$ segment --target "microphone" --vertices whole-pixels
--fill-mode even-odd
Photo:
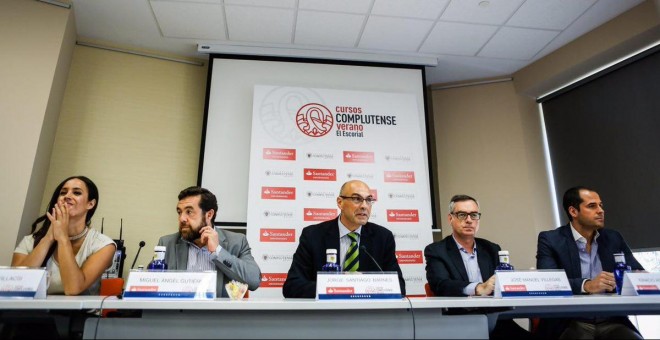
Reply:
[[[146,245],[145,241],[140,241],[138,250],[135,257],[131,267],[131,271],[134,267],[136,262],[139,255],[141,249]]]
[[[362,245],[358,248],[366,254],[368,255],[368,256],[378,268],[383,274],[384,272],[383,270],[371,254],[369,253],[364,245]]]

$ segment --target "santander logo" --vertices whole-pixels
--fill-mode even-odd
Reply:
[[[422,264],[423,262],[422,251],[397,251],[395,252],[397,260],[397,261],[400,265],[407,264]]]
[[[336,169],[316,169],[304,168],[304,180],[309,181],[307,180],[318,181],[336,181],[337,176]]]
[[[262,280],[261,278],[260,288],[281,288],[286,280],[288,274],[284,273],[262,273]]]
[[[295,242],[295,229],[271,229],[261,228],[260,231],[260,242],[291,242],[291,243]]]
[[[387,222],[419,222],[419,215],[418,210],[390,210],[386,210],[387,218]]]
[[[326,293],[329,294],[353,294],[355,293],[354,288],[355,287],[326,287]]]
[[[337,209],[331,209],[309,208],[304,208],[304,221],[325,221],[330,220],[336,218],[338,214]]]
[[[296,160],[296,149],[291,149],[269,148],[264,148],[262,158],[268,160]]]
[[[261,198],[264,199],[290,200],[295,200],[296,196],[296,187],[262,187],[261,192]]]
[[[374,153],[372,152],[347,151],[344,151],[343,154],[343,159],[345,163],[374,163]]]
[[[412,171],[385,171],[384,176],[384,182],[407,183],[415,183],[415,173]]]
[[[329,110],[323,105],[315,103],[310,103],[303,106],[297,111],[296,118],[296,123],[301,132],[310,137],[322,137],[330,132],[334,124],[334,119],[330,110]]]

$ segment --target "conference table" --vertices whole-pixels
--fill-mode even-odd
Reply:
[[[121,299],[114,297],[82,296],[78,297],[52,296],[42,300],[24,300],[0,299],[0,310],[28,313],[32,311],[75,311],[115,309],[119,311],[140,311],[132,317],[88,317],[84,322],[83,339],[130,338],[374,338],[424,339],[429,338],[487,338],[489,329],[497,318],[598,316],[660,314],[660,296],[643,296],[590,295],[583,296],[544,298],[441,297],[409,298],[390,300],[327,300],[319,301],[312,299],[248,299],[237,301],[222,299],[203,301]],[[464,309],[473,309],[471,314],[455,314]]]

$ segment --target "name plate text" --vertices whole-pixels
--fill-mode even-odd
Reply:
[[[393,272],[347,273],[349,272],[335,273],[319,272],[317,276],[317,299],[321,300],[334,299],[401,299],[402,297],[397,273]]]
[[[563,270],[540,270],[536,271],[496,271],[496,285],[494,295],[496,298],[509,297],[544,297],[567,296],[572,296],[572,291],[566,275]]]
[[[636,295],[660,295],[660,273],[632,272],[626,272],[624,275],[624,281],[621,293],[621,295],[635,296]]]
[[[136,298],[149,299],[180,299],[203,300],[211,300],[216,298],[216,283],[217,277],[215,271],[194,272],[182,271],[130,271],[123,297],[126,299]]]
[[[45,268],[2,268],[0,271],[0,298],[12,298],[35,299],[45,299],[47,294],[47,280],[48,274]]]

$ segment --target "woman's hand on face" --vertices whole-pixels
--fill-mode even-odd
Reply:
[[[49,233],[52,233],[53,238],[56,240],[68,239],[69,235],[68,236],[69,215],[67,206],[63,203],[58,202],[53,209],[51,213],[46,213],[51,223]]]

